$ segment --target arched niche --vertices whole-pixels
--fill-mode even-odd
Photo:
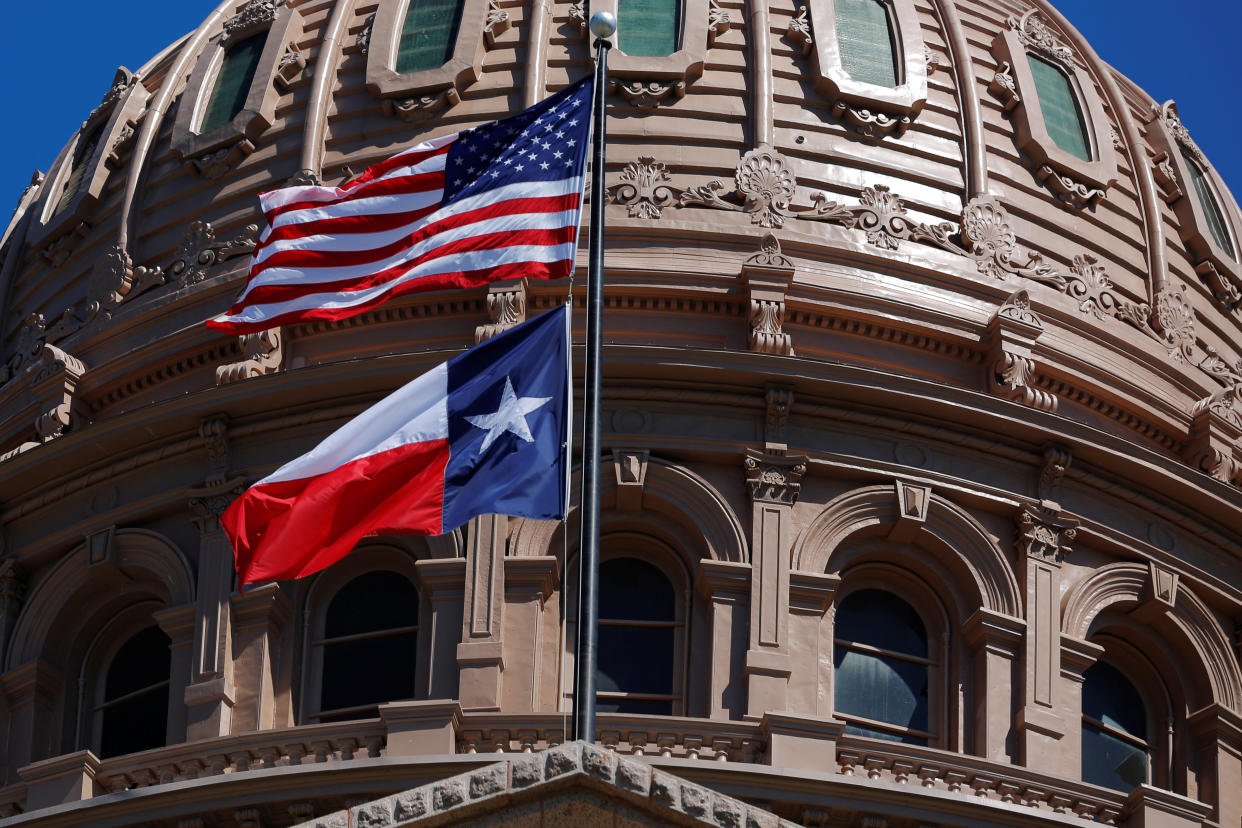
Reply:
[[[1242,702],[1242,671],[1225,632],[1208,607],[1184,584],[1169,589],[1157,588],[1154,567],[1136,563],[1115,563],[1100,568],[1067,592],[1062,603],[1062,633],[1072,641],[1088,641],[1101,630],[1113,627],[1130,628],[1129,638],[1134,638],[1139,630],[1149,634],[1152,644],[1167,643],[1179,668],[1191,681],[1207,688],[1212,698],[1189,699],[1196,709],[1213,702],[1236,712]],[[1122,619],[1137,619],[1137,625]]]
[[[648,458],[645,452],[615,454],[612,468],[604,467],[601,476],[601,533],[623,531],[630,523],[641,524],[643,530],[682,551],[690,565],[700,559],[749,563],[749,550],[741,522],[722,494],[705,479],[685,467],[657,458]],[[561,522],[521,519],[511,533],[507,554],[511,556],[562,556]],[[640,465],[635,467],[636,482],[627,481],[618,464],[632,455]],[[569,546],[576,549],[578,511],[575,507],[568,519]],[[581,483],[581,469],[576,467],[571,482],[571,491],[579,491]]]
[[[188,560],[172,541],[153,531],[142,529],[109,529],[99,543],[84,542],[68,554],[34,585],[15,627],[5,666],[7,671],[39,657],[57,664],[76,651],[82,631],[98,625],[124,607],[142,600],[154,599],[167,608],[187,606],[194,601],[194,578]]]
[[[1021,604],[1016,576],[995,540],[979,522],[950,501],[925,489],[898,484],[870,486],[852,490],[830,501],[793,543],[792,570],[837,575],[871,550],[874,545],[856,541],[875,540],[904,543],[927,551],[931,557],[919,565],[943,568],[957,586],[970,594],[960,602],[965,613],[970,605],[1013,618],[1020,617]],[[909,492],[915,490],[915,513],[909,512]]]

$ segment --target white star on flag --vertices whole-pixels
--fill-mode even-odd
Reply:
[[[510,432],[526,442],[533,442],[534,438],[530,431],[525,416],[551,401],[551,397],[536,398],[532,397],[517,398],[510,378],[506,376],[505,385],[498,410],[492,414],[478,415],[468,415],[464,417],[475,427],[488,430],[479,453],[485,452],[497,438],[505,432]]]

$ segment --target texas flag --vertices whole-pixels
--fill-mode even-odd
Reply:
[[[221,525],[232,543],[240,584],[301,577],[323,569],[345,556],[363,536],[379,534],[442,534],[478,515],[492,513],[540,519],[562,519],[567,505],[566,457],[569,416],[569,315],[565,305],[515,327],[428,371],[345,424],[310,452],[286,464],[243,493],[221,517]]]

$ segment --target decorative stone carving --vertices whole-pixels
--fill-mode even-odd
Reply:
[[[611,80],[609,86],[609,91],[625,98],[628,102],[641,109],[653,109],[662,103],[670,102],[684,97],[686,85],[684,80],[671,80],[667,81],[655,80],[646,81],[640,80]]]
[[[899,479],[896,484],[897,519],[888,536],[890,540],[903,543],[909,543],[926,523],[932,491],[930,487],[911,484]]]
[[[208,458],[208,474],[206,479],[209,485],[222,482],[227,478],[230,461],[230,448],[228,436],[229,421],[227,416],[220,414],[201,421],[199,430]]]
[[[612,454],[616,485],[616,508],[620,511],[641,512],[644,487],[649,459],[649,452],[645,450],[615,449]]]
[[[1011,64],[1007,61],[1001,61],[999,69],[993,76],[988,88],[1001,102],[1005,112],[1010,112],[1021,100],[1017,92],[1016,87],[1011,71]]]
[[[1036,173],[1036,178],[1047,186],[1059,199],[1072,203],[1093,204],[1105,195],[1104,190],[1088,186],[1078,182],[1069,176],[1058,173],[1050,165],[1041,165]]]
[[[240,361],[219,366],[216,370],[216,386],[278,372],[283,356],[283,334],[281,328],[272,328],[260,332],[239,336],[240,348],[245,358]]]
[[[1044,464],[1041,470],[1038,490],[1040,499],[1049,507],[1059,509],[1058,499],[1060,485],[1072,461],[1072,455],[1067,447],[1055,445],[1047,445],[1043,451]]]
[[[78,222],[69,231],[57,237],[42,249],[41,255],[51,268],[60,268],[70,257],[76,248],[79,241],[87,236],[91,229],[91,224],[84,222]]]
[[[1025,252],[1026,264],[1020,264],[1014,260],[1023,253],[1008,222],[1008,214],[997,200],[989,195],[973,198],[966,206],[962,216],[961,233],[964,245],[975,258],[978,270],[982,273],[999,278],[1009,275],[1016,275],[1034,280],[1064,290],[1066,283],[1065,277],[1043,262],[1041,254]]]
[[[214,227],[208,222],[196,221],[191,224],[180,245],[177,253],[166,271],[167,275],[179,287],[191,286],[208,278],[208,270],[223,261],[252,252],[256,245],[257,224],[248,225],[236,236],[226,241],[216,241]]]
[[[1180,361],[1193,361],[1195,344],[1194,313],[1184,294],[1184,290],[1180,286],[1176,288],[1166,287],[1155,297],[1152,310],[1151,324],[1167,347],[1171,356]]]
[[[681,194],[679,202],[682,206],[697,205],[749,213],[753,224],[769,228],[782,226],[786,217],[792,216],[788,205],[796,192],[797,182],[784,157],[770,146],[764,145],[745,154],[740,161],[735,177],[737,193],[745,202],[741,205],[722,199],[719,194],[724,185],[719,181],[713,181],[704,186],[688,189]]]
[[[947,65],[946,59],[941,55],[932,51],[926,44],[924,47],[924,61],[926,65],[926,71],[928,76],[932,75],[939,67]]]
[[[476,327],[475,336],[476,344],[491,338],[526,320],[526,281],[522,280],[517,282],[509,281],[492,284],[489,288],[486,302],[489,315],[489,323]]]
[[[67,430],[80,423],[83,418],[73,405],[76,386],[87,368],[80,360],[51,344],[43,343],[40,361],[36,366],[31,379],[32,393],[42,400],[42,413],[36,418],[35,429],[41,441],[46,442],[60,436]]]
[[[224,23],[224,31],[227,37],[254,27],[271,24],[275,19],[278,8],[284,4],[286,0],[250,0],[243,9]]]
[[[489,48],[494,46],[495,40],[509,28],[511,22],[509,13],[501,8],[497,0],[489,0],[488,3],[484,27],[484,37]]]
[[[124,154],[130,149],[136,137],[137,131],[137,123],[130,121],[125,124],[117,133],[103,161],[110,171],[118,169],[122,164]]]
[[[586,36],[589,30],[585,7],[585,0],[578,0],[570,5],[568,13],[568,17],[571,26],[576,27],[581,36]]]
[[[250,140],[243,138],[235,143],[206,154],[201,157],[191,159],[190,164],[200,175],[209,180],[214,180],[224,175],[255,150],[255,146]]]
[[[743,264],[742,276],[749,290],[750,303],[748,345],[750,350],[762,353],[789,355],[794,353],[790,335],[783,331],[785,308],[785,296],[792,281],[794,269],[790,260],[781,254],[779,242],[770,232],[763,239],[760,252],[749,257]]]
[[[720,6],[718,0],[709,0],[708,11],[708,39],[709,45],[714,44],[716,38],[731,28],[732,22],[728,12]]]
[[[638,160],[627,164],[620,176],[620,182],[608,188],[611,203],[626,205],[627,215],[634,218],[653,219],[659,218],[664,208],[676,203],[679,190],[668,185],[671,180],[663,162],[656,162],[652,156],[640,156]]]
[[[1222,482],[1242,482],[1242,378],[1235,378],[1228,386],[1197,402],[1191,409],[1192,421],[1185,456],[1189,463]]]
[[[322,182],[320,177],[315,171],[308,169],[300,169],[284,182],[286,187],[301,186],[319,186]]]
[[[1171,610],[1176,605],[1179,582],[1179,574],[1160,565],[1153,561],[1149,561],[1149,580],[1145,589],[1145,600],[1157,602],[1166,610]]]
[[[833,104],[832,111],[833,115],[853,127],[862,135],[869,138],[878,138],[891,133],[901,137],[912,121],[910,117],[905,115],[895,116],[876,110],[850,104],[844,101],[838,101]]]
[[[1172,99],[1156,108],[1156,116],[1161,118],[1166,129],[1178,144],[1188,152],[1196,161],[1206,164],[1206,160],[1201,150],[1195,142],[1180,119],[1176,104]]]
[[[1173,204],[1184,195],[1176,171],[1170,161],[1170,155],[1166,152],[1161,152],[1152,157],[1152,166],[1153,178],[1161,190],[1165,203]]]
[[[1080,300],[1079,309],[1100,319],[1111,316],[1123,319],[1140,328],[1146,328],[1150,309],[1146,303],[1135,303],[1122,297],[1113,290],[1113,286],[1106,273],[1093,256],[1080,254],[1074,258],[1067,286],[1067,295]]]
[[[806,5],[801,5],[797,14],[792,18],[787,31],[789,39],[800,47],[803,56],[808,56],[814,43],[808,18],[808,9]]]
[[[1234,311],[1242,300],[1242,296],[1237,287],[1220,272],[1211,260],[1204,260],[1197,265],[1195,269],[1197,274],[1201,277],[1212,293],[1214,299],[1224,311],[1229,312]]]
[[[794,398],[794,393],[792,389],[774,386],[769,386],[765,395],[766,406],[765,427],[765,451],[770,452],[787,450],[787,426],[790,412]]]
[[[374,25],[375,21],[375,14],[370,14],[364,23],[362,28],[356,37],[355,44],[359,52],[365,55],[368,53]]]
[[[288,91],[292,83],[305,67],[307,62],[305,57],[295,42],[288,43],[277,64],[277,68],[273,80],[277,87],[282,91]]]
[[[406,99],[384,99],[382,103],[383,110],[386,115],[397,117],[404,121],[409,122],[422,120],[447,107],[457,104],[460,100],[460,94],[454,86],[418,97]]]
[[[1068,63],[1073,60],[1074,53],[1057,38],[1040,17],[1037,10],[1032,9],[1024,14],[1020,19],[1007,18],[1007,23],[1016,33],[1020,41],[1029,48],[1061,62]]]
[[[1110,140],[1115,150],[1121,151],[1125,149],[1125,146],[1118,131],[1111,123],[1108,128]]]
[[[1029,294],[1024,290],[1011,295],[991,319],[986,336],[990,346],[989,357],[988,384],[991,391],[1001,397],[1044,411],[1055,412],[1059,401],[1054,395],[1035,386],[1037,372],[1032,354],[1035,341],[1043,331],[1043,325],[1030,306]]]
[[[1050,510],[1033,510],[1024,506],[1016,517],[1019,547],[1024,555],[1058,566],[1072,551],[1072,545],[1076,537],[1078,521],[1060,516],[1059,512]]]
[[[789,505],[795,504],[800,488],[800,482],[806,471],[808,459],[804,456],[787,456],[760,452],[749,448],[743,461],[751,500]]]

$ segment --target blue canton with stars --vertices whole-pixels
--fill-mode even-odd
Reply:
[[[464,131],[450,147],[447,155],[443,203],[447,204],[460,198],[486,192],[498,187],[533,182],[561,180],[584,175],[589,137],[592,88],[592,77],[588,76],[517,115]]]

